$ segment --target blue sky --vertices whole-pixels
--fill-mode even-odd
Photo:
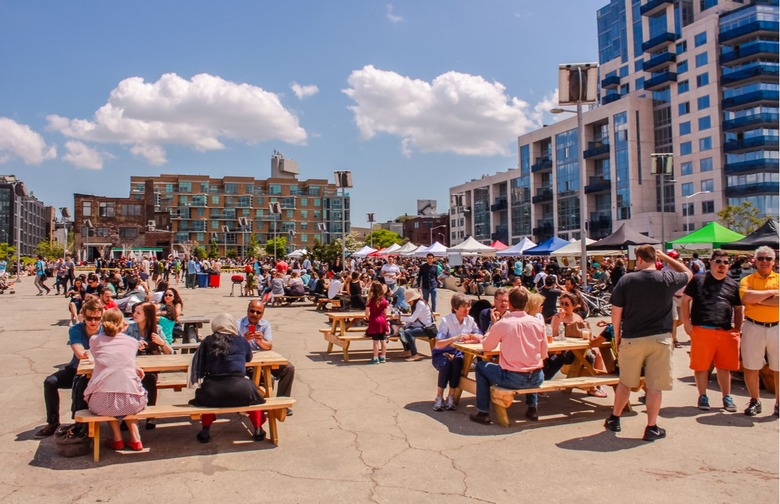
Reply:
[[[416,199],[437,199],[439,212],[448,208],[448,188],[479,176],[517,167],[516,136],[553,120],[545,111],[554,105],[558,63],[597,61],[596,10],[608,0],[367,1],[142,1],[125,2],[0,0],[0,174],[17,174],[46,205],[73,207],[73,192],[127,197],[130,176],[182,173],[268,177],[274,149],[299,162],[302,178],[333,178],[333,170],[352,170],[353,225],[365,227],[365,213],[374,212],[379,222],[415,211]]]

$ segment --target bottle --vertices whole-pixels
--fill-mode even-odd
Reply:
[[[562,321],[559,325],[558,338],[561,342],[565,340],[565,325]]]

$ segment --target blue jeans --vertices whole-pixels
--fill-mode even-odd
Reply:
[[[425,334],[424,328],[418,327],[402,329],[400,330],[404,333],[401,336],[401,340],[404,350],[410,351],[412,356],[416,356],[418,352],[416,346],[416,337],[421,336]]]
[[[463,364],[463,356],[461,352],[457,352],[452,359],[448,358],[446,354],[438,353],[432,356],[432,365],[439,371],[437,385],[439,388],[446,389],[448,383],[451,390],[458,388],[461,376]]]
[[[490,389],[491,385],[497,385],[504,388],[513,389],[522,389],[537,388],[543,383],[544,377],[541,369],[530,372],[516,372],[504,370],[496,363],[482,361],[478,361],[476,365],[477,410],[485,413],[489,412],[490,400]],[[537,393],[530,393],[526,395],[527,407],[536,407],[538,402],[538,397]]]
[[[424,300],[430,307],[432,312],[436,312],[436,305],[437,291],[436,287],[427,288],[423,287],[422,290],[422,295]]]

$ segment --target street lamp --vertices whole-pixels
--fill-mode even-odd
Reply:
[[[272,215],[274,223],[274,243],[273,247],[274,251],[274,265],[276,264],[277,258],[277,218],[276,216],[281,214],[281,206],[279,202],[269,203],[269,209]]]
[[[447,227],[446,224],[445,225],[441,225],[433,227],[430,230],[430,244],[433,245],[433,232],[434,230]]]
[[[346,221],[346,188],[353,188],[352,181],[352,176],[351,171],[334,171],[336,184],[337,189],[341,188],[342,224],[341,228],[342,234],[342,267],[344,267],[346,260],[346,235],[345,231]]]
[[[686,232],[690,232],[690,204],[686,202]],[[695,196],[703,194],[709,194],[712,192],[708,190],[704,191],[699,191],[685,197],[686,201]]]

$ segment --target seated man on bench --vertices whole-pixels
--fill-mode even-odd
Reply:
[[[495,312],[491,312],[492,324],[482,343],[484,350],[489,351],[494,350],[500,342],[499,364],[480,360],[476,365],[477,411],[469,416],[473,422],[490,425],[489,408],[491,400],[490,387],[494,385],[510,389],[526,389],[539,387],[543,381],[543,362],[547,355],[548,349],[544,323],[524,311],[528,300],[529,292],[523,287],[514,287],[509,292],[509,313],[502,318]],[[538,397],[536,393],[526,394],[527,406],[526,418],[538,421],[537,404]]]

